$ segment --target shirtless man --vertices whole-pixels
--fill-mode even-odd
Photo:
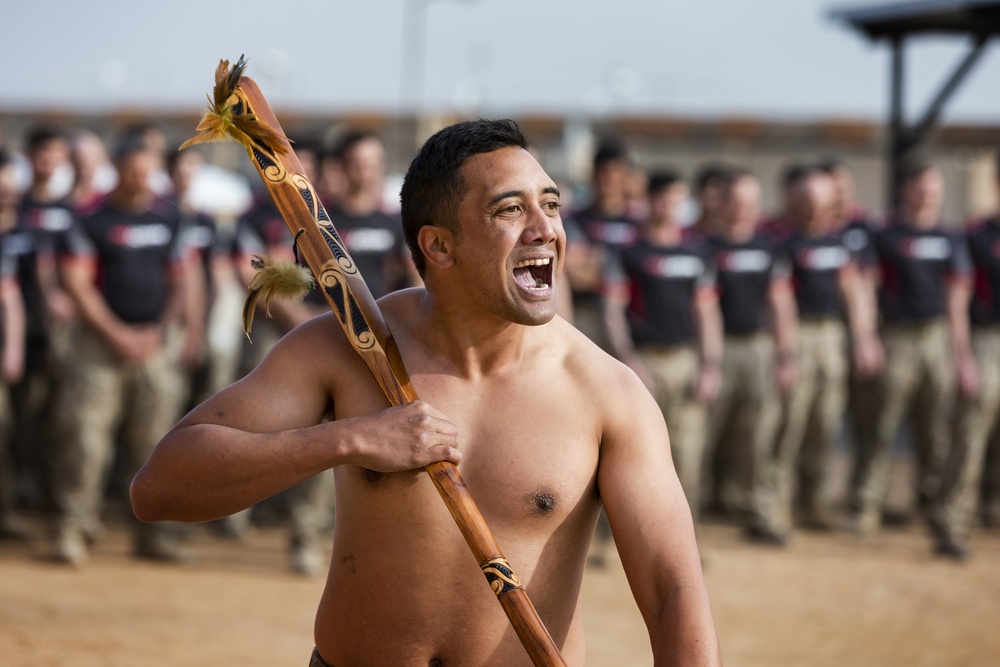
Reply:
[[[254,372],[196,408],[165,436],[131,486],[134,511],[141,520],[205,521],[228,515],[328,468],[336,470],[337,512],[331,568],[316,620],[314,665],[528,665],[529,660],[429,478],[417,468],[441,459],[455,462],[567,663],[583,666],[585,654],[580,588],[590,539],[603,501],[637,603],[647,624],[657,665],[719,665],[721,658],[688,507],[671,462],[667,431],[658,407],[638,378],[555,314],[557,281],[565,247],[557,187],[525,148],[525,139],[511,121],[474,121],[448,127],[429,139],[409,169],[401,195],[404,232],[426,286],[388,294],[379,303],[421,400],[398,408],[389,405],[332,314],[311,319],[288,334]]]

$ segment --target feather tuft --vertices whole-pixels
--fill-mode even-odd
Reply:
[[[255,311],[259,301],[263,299],[265,314],[270,317],[269,306],[272,299],[289,302],[300,302],[315,285],[313,277],[308,269],[293,262],[285,260],[277,260],[264,256],[254,256],[251,261],[251,265],[257,272],[249,286],[249,291],[243,306],[242,319],[245,334],[249,339]]]
[[[234,94],[247,65],[246,58],[242,54],[236,64],[231,68],[228,60],[221,60],[216,70],[213,94],[209,98],[209,105],[196,129],[198,134],[183,143],[179,150],[198,144],[218,141],[230,136],[250,151],[255,144],[277,155],[285,154],[288,150],[283,143],[284,138],[273,130],[253,113],[247,110],[238,115],[233,113]]]

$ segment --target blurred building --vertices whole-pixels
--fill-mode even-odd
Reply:
[[[780,205],[779,187],[782,170],[788,163],[834,157],[841,159],[856,175],[859,202],[877,212],[882,210],[886,185],[886,131],[881,123],[858,120],[825,120],[795,121],[754,118],[709,118],[606,116],[596,119],[532,115],[517,118],[547,170],[556,178],[571,185],[587,183],[591,148],[601,136],[615,135],[631,149],[637,165],[645,169],[671,165],[689,176],[706,161],[723,161],[746,166],[759,175],[765,187],[765,208],[772,210]],[[956,220],[995,209],[997,202],[993,158],[1000,145],[1000,125],[944,125],[934,132],[925,148],[925,156],[942,167],[947,183],[946,218]],[[288,135],[332,142],[345,127],[373,129],[386,139],[389,174],[402,174],[423,138],[459,117],[418,118],[371,113],[331,116],[282,112],[279,119]],[[162,127],[173,146],[193,135],[200,116],[193,114],[158,115],[140,110],[98,115],[36,111],[0,112],[0,133],[7,145],[17,151],[29,127],[41,120],[55,121],[67,127],[88,126],[110,142],[129,125],[149,121]],[[246,174],[254,184],[257,178],[242,148],[232,142],[204,146],[210,163]]]

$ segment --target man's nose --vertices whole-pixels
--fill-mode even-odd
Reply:
[[[543,245],[554,242],[557,238],[558,233],[557,230],[561,225],[561,221],[558,215],[554,216],[548,214],[539,206],[535,206],[532,210],[530,219],[523,236],[525,243]]]

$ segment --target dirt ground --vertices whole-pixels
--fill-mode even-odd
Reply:
[[[783,550],[746,544],[735,527],[711,523],[700,528],[700,542],[715,615],[727,666],[816,665],[894,665],[925,666],[996,665],[1000,651],[1000,533],[976,534],[972,560],[962,565],[931,558],[926,538],[918,527],[888,530],[873,538],[861,539],[844,534],[798,534],[789,548]],[[323,582],[287,573],[284,533],[278,528],[260,529],[243,542],[223,541],[202,531],[192,537],[199,557],[193,565],[167,566],[137,562],[129,556],[126,531],[114,525],[85,568],[76,571],[45,561],[43,544],[0,543],[0,664],[12,667],[87,667],[239,665],[243,667],[305,666],[311,647],[312,618]],[[590,666],[651,665],[645,629],[632,600],[620,563],[614,557],[604,570],[588,569],[583,591]]]
[[[699,529],[699,543],[725,661],[729,667],[830,666],[987,667],[1000,663],[1000,531],[980,531],[973,536],[971,559],[961,564],[932,557],[928,539],[920,525],[887,528],[872,538],[859,538],[845,532],[797,533],[785,550],[748,544],[734,525],[706,522]],[[5,667],[191,667],[233,665],[244,667],[306,666],[312,646],[312,620],[323,582],[289,573],[285,534],[281,528],[260,528],[241,542],[220,539],[199,528],[190,538],[199,558],[185,566],[156,565],[131,559],[127,531],[113,521],[105,538],[93,549],[91,562],[78,571],[46,561],[45,542],[0,542],[0,666]],[[583,589],[589,666],[598,667],[652,665],[645,627],[632,599],[621,565],[613,552],[605,569],[588,568]],[[905,493],[896,493],[889,501],[906,504]]]

